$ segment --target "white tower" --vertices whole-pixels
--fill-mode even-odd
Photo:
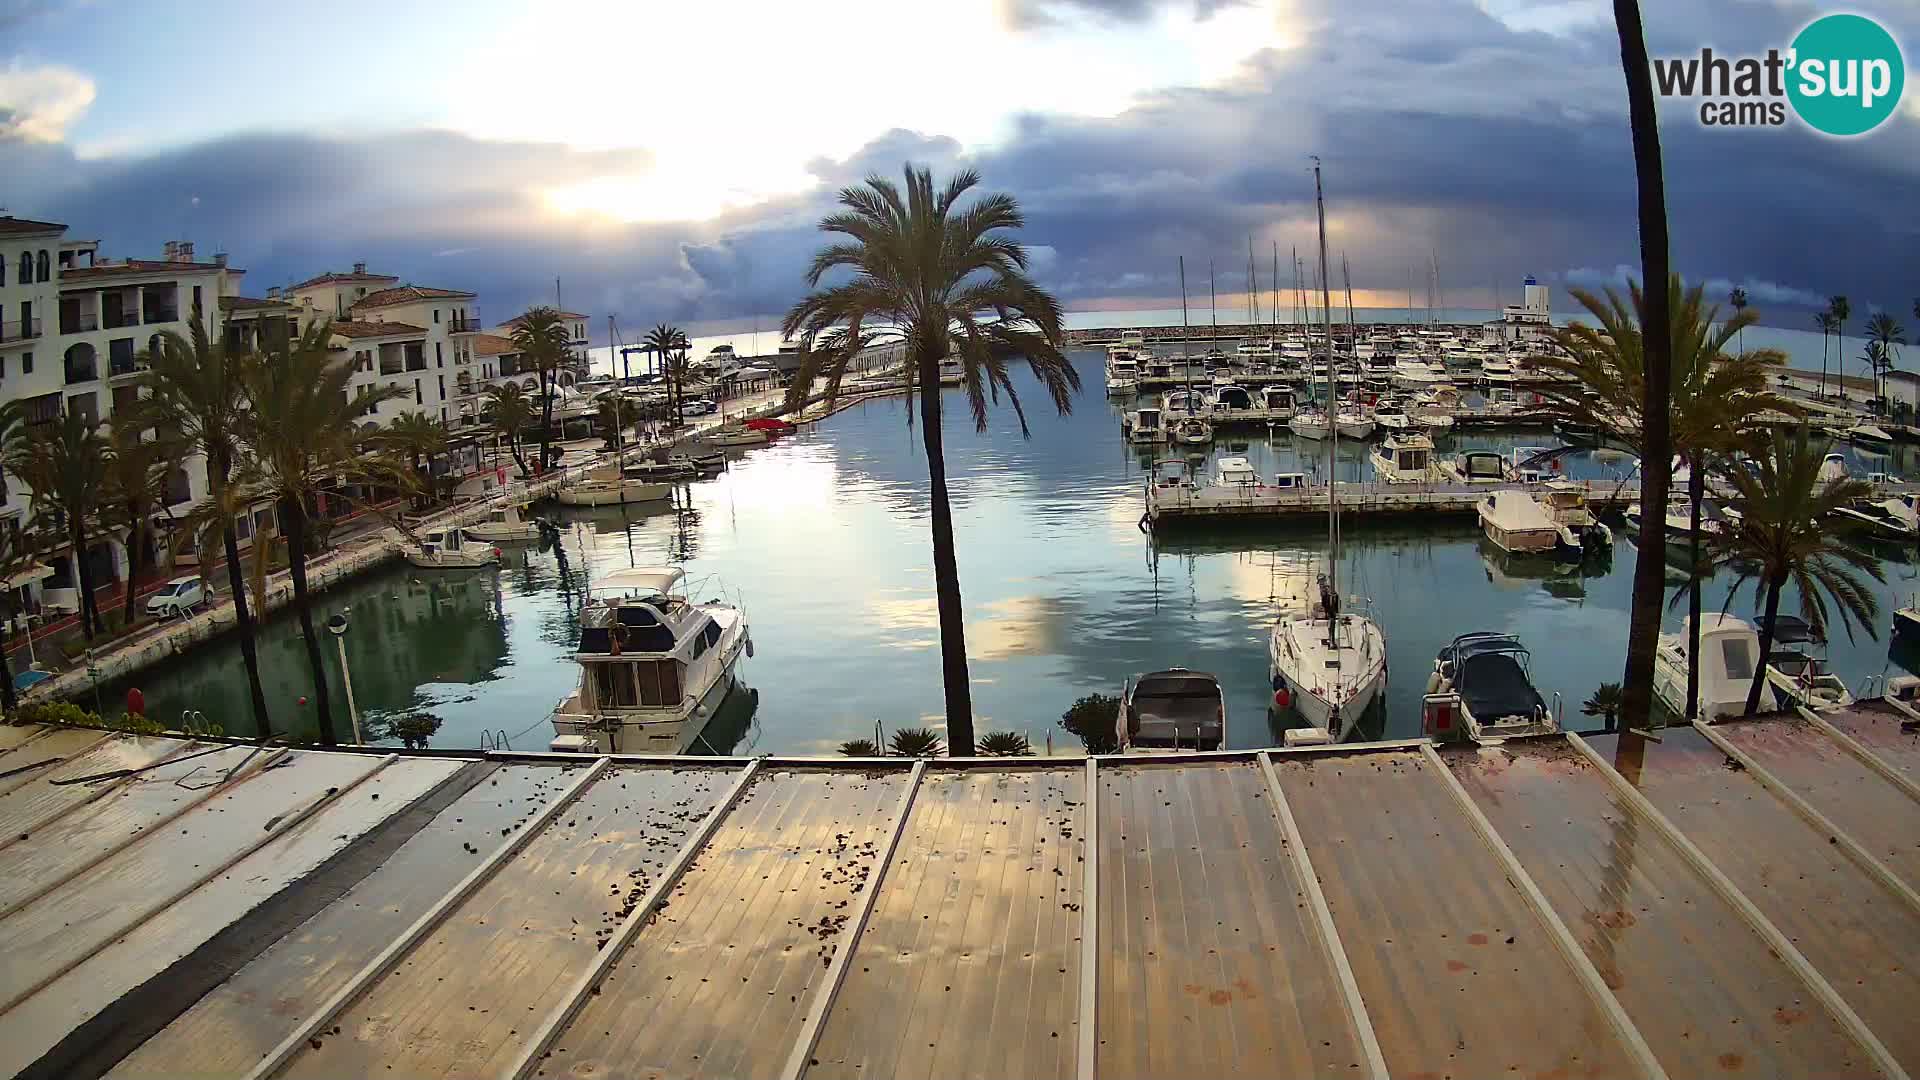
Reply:
[[[1549,313],[1549,300],[1550,290],[1548,286],[1539,283],[1535,277],[1528,275],[1524,282],[1524,295],[1523,306],[1530,313],[1545,315]]]

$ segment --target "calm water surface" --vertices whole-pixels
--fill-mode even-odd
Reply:
[[[941,692],[923,460],[898,400],[856,406],[806,433],[739,454],[722,476],[687,487],[676,509],[547,510],[569,525],[560,551],[511,544],[499,571],[433,574],[397,564],[324,595],[324,611],[350,610],[349,656],[358,706],[374,719],[425,712],[444,722],[432,745],[457,748],[504,737],[517,749],[545,749],[550,708],[575,685],[576,606],[592,579],[618,567],[684,563],[697,598],[727,597],[745,605],[757,650],[742,672],[753,693],[738,695],[708,733],[716,751],[831,753],[839,741],[940,719]],[[978,730],[1023,730],[1039,746],[1078,747],[1056,724],[1073,699],[1094,691],[1114,693],[1129,674],[1175,665],[1215,672],[1229,689],[1230,743],[1247,748],[1279,741],[1266,713],[1266,645],[1275,595],[1290,574],[1325,558],[1325,522],[1188,531],[1154,539],[1140,532],[1143,474],[1153,459],[1120,442],[1119,408],[1102,397],[1099,353],[1075,354],[1088,387],[1065,420],[1030,412],[1034,436],[1025,442],[1004,405],[983,436],[949,411],[947,441]],[[1634,547],[1623,537],[1611,563],[1577,568],[1503,557],[1466,520],[1346,526],[1342,590],[1371,598],[1390,651],[1389,696],[1372,723],[1389,738],[1417,733],[1419,700],[1436,651],[1456,634],[1485,628],[1516,633],[1532,648],[1536,683],[1547,697],[1564,694],[1572,727],[1580,700],[1622,670]],[[170,719],[192,707],[236,734],[251,731],[237,646],[224,640],[136,677],[153,715]],[[306,660],[294,621],[276,617],[263,629],[262,662],[276,724],[312,728]],[[1912,551],[1887,555],[1878,640],[1836,634],[1831,659],[1850,684],[1901,668],[1887,652],[1891,605],[1920,590]],[[1212,452],[1246,454],[1263,476],[1296,469],[1324,473],[1321,447],[1263,431],[1224,438]],[[1548,431],[1455,435],[1441,451],[1554,444]],[[1857,460],[1862,467],[1920,475],[1907,449]],[[1618,475],[1620,461],[1580,459],[1567,466],[1578,477]],[[1341,478],[1361,478],[1364,447],[1344,446]],[[345,713],[332,641],[325,653],[342,725]],[[1710,611],[1726,600],[1725,573],[1707,591]],[[1731,610],[1748,617],[1757,605],[1744,593]],[[102,686],[103,701],[118,702],[125,686]],[[1033,386],[1022,398],[1034,410],[1044,398]]]

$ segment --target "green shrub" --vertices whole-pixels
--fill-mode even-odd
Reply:
[[[1094,693],[1078,699],[1062,716],[1061,726],[1081,740],[1087,752],[1091,754],[1114,753],[1118,751],[1116,723],[1121,699],[1112,695]]]
[[[1023,733],[1013,732],[990,732],[980,739],[978,745],[978,752],[981,756],[996,757],[1016,757],[1033,756],[1033,751],[1029,739]]]
[[[839,751],[843,756],[852,757],[875,757],[882,756],[880,749],[872,740],[863,738],[846,741],[839,744]]]
[[[888,748],[892,755],[906,757],[936,757],[944,754],[945,749],[939,737],[929,728],[903,728],[894,732],[889,741]]]

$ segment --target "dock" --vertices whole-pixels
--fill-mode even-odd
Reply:
[[[961,759],[670,758],[280,749],[60,728],[0,727],[0,1073],[25,1077],[236,1077],[1023,1076],[1498,1076],[1910,1075],[1920,1067],[1920,1029],[1909,1017],[1920,983],[1920,738],[1904,705],[1871,701],[1826,718],[1787,714],[1631,737],[1553,735],[1474,748],[1408,741],[1329,747],[1089,758]]]
[[[1145,512],[1141,525],[1152,529],[1206,522],[1300,518],[1324,523],[1329,507],[1328,485],[1323,483],[1284,488],[1273,486],[1227,486],[1203,483],[1199,487],[1163,485],[1150,482],[1145,486]],[[1365,517],[1454,515],[1472,516],[1477,503],[1496,491],[1536,491],[1539,486],[1519,483],[1395,483],[1373,481],[1335,483],[1333,492],[1341,513]],[[1618,509],[1638,499],[1639,483],[1614,480],[1557,481],[1583,490],[1595,509]]]

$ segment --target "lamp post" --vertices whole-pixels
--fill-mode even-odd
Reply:
[[[358,745],[363,743],[360,720],[354,697],[350,671],[344,639],[348,629],[348,620],[346,610],[331,616],[326,623],[327,628],[336,638],[344,688],[349,708],[354,743]]]

